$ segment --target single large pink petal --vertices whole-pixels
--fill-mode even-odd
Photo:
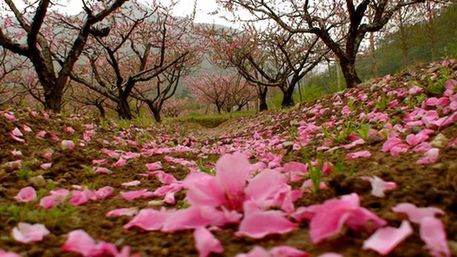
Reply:
[[[371,183],[372,189],[371,194],[377,197],[384,197],[385,195],[384,191],[391,190],[393,190],[397,188],[397,186],[395,182],[388,182],[384,181],[380,178],[376,176],[369,177],[366,176],[361,178],[368,181]]]
[[[393,207],[392,210],[397,213],[405,213],[408,217],[409,220],[414,223],[418,224],[422,221],[421,220],[427,217],[436,217],[434,216],[438,214],[440,215],[444,215],[444,213],[441,209],[433,207],[429,207],[419,208],[414,205],[410,203],[400,203]]]
[[[43,224],[34,224],[34,225],[26,223],[20,223],[17,225],[18,226],[13,228],[12,233],[13,238],[17,241],[24,243],[35,242],[43,240],[44,237],[50,233]]]
[[[391,227],[386,227],[380,228],[363,243],[363,249],[370,249],[375,251],[382,255],[385,255],[392,251],[396,246],[413,233],[411,226],[408,221],[403,221],[399,228]]]
[[[259,211],[250,213],[244,217],[240,224],[238,232],[236,232],[236,236],[247,236],[253,238],[262,238],[268,235],[273,234],[284,234],[289,232],[295,229],[297,225],[288,220],[281,211]]]
[[[197,249],[199,253],[199,257],[206,257],[210,255],[210,253],[222,253],[223,251],[222,245],[221,245],[220,241],[216,238],[214,236],[211,232],[204,227],[200,227],[195,229],[194,234],[193,233],[196,246],[196,250]]]
[[[287,183],[287,178],[277,170],[265,170],[256,175],[249,183],[245,190],[245,194],[247,199],[255,202],[259,205],[263,205],[262,208],[266,209],[270,207],[274,204],[274,199],[284,190],[291,192],[291,187]]]
[[[187,176],[183,182],[183,184],[187,189],[186,195],[187,199],[191,205],[216,206],[220,206],[226,204],[225,194],[216,181],[215,177],[209,175],[204,173],[192,173]]]
[[[142,209],[130,222],[125,225],[124,224],[124,228],[128,229],[132,227],[138,227],[144,230],[149,231],[153,231],[160,230],[163,226],[169,215],[170,214],[163,210],[159,211],[154,209]]]
[[[15,197],[15,199],[19,202],[27,202],[34,201],[36,198],[36,192],[34,188],[29,186],[29,187],[22,188]]]
[[[96,246],[96,243],[94,239],[83,230],[74,230],[68,234],[68,237],[66,241],[62,247],[61,246],[62,251],[67,252],[75,252],[80,254],[83,256],[89,256],[89,255],[93,250]]]
[[[224,155],[217,161],[215,166],[216,172],[216,178],[219,184],[225,192],[230,194],[237,195],[242,192],[245,186],[247,179],[249,175],[250,165],[248,158],[246,155],[239,153],[235,153],[233,154],[228,154]]]
[[[446,233],[444,227],[443,223],[438,218],[431,216],[433,217],[426,217],[421,220],[420,225],[420,236],[422,240],[426,243],[426,246],[432,256],[437,257],[450,257],[451,255],[449,247],[447,243]]]

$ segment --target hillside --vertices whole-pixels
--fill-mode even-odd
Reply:
[[[175,122],[147,127],[109,120],[94,120],[81,116],[59,116],[29,109],[0,111],[0,225],[0,256],[18,256],[2,254],[2,250],[24,256],[206,256],[268,256],[377,256],[390,252],[390,256],[457,256],[457,61],[449,60],[421,66],[402,73],[373,80],[354,88],[279,112],[271,112],[228,121],[213,129]],[[45,225],[46,230],[17,227],[20,222]]]

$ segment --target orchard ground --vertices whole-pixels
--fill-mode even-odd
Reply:
[[[77,244],[69,247],[69,234],[77,230],[83,230],[98,243],[103,241],[119,248],[130,246],[130,253],[142,256],[208,256],[232,256],[249,252],[258,246],[268,250],[278,246],[290,246],[314,256],[331,252],[347,256],[379,256],[379,251],[368,249],[366,241],[375,231],[387,227],[397,228],[406,220],[413,229],[387,250],[391,256],[457,256],[457,63],[451,60],[423,66],[411,71],[370,81],[355,88],[324,97],[288,110],[267,112],[253,116],[231,119],[212,129],[193,123],[176,121],[144,127],[108,120],[97,121],[78,115],[62,116],[28,109],[18,110],[1,110],[0,116],[0,250],[26,256],[131,256],[126,252],[114,254],[115,250],[99,250],[98,254]],[[326,215],[306,207],[319,205],[330,199],[338,200],[344,195],[359,198],[361,203],[340,211],[342,216],[329,215],[338,225],[321,224],[332,228],[317,239],[316,227],[312,227],[318,215]],[[402,203],[409,203],[419,207],[434,207],[440,209],[429,216],[443,226],[447,237],[443,238],[438,226],[431,242],[420,232],[424,224],[392,208]],[[50,233],[24,244],[11,232],[21,222],[44,225]],[[257,223],[249,227],[248,217],[253,214],[274,212],[284,225],[275,227],[266,220],[262,225]],[[277,188],[268,180],[262,189],[265,195],[248,188],[263,176],[282,176],[276,183],[282,186]],[[349,223],[354,210],[375,215],[354,227]],[[157,210],[148,222],[131,222],[141,209]],[[258,249],[249,256],[307,256],[303,253],[263,252]],[[231,172],[237,177],[241,170],[246,171],[246,180],[241,181],[212,181]],[[224,221],[215,222],[202,212],[195,216],[183,215],[186,210],[207,210]],[[17,196],[20,190],[32,186],[36,192],[36,197]],[[216,162],[225,154],[243,153],[252,165],[243,164],[242,155],[229,155],[216,166]],[[203,226],[213,234],[202,239],[194,232]],[[125,215],[107,217],[107,212],[121,208],[130,209],[118,212]],[[382,182],[371,183],[375,176],[395,186],[382,188]],[[64,189],[63,198],[51,198]],[[219,187],[210,189],[213,182]]]

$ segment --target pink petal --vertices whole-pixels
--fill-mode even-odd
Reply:
[[[236,257],[271,257],[270,253],[263,248],[258,246],[255,246],[251,251],[245,254],[237,254]]]
[[[152,192],[150,192],[146,189],[142,189],[140,190],[136,190],[132,191],[122,192],[120,193],[123,199],[127,200],[128,201],[132,201],[138,198],[148,198],[154,196]]]
[[[121,167],[126,165],[127,163],[126,159],[125,159],[121,157],[120,157],[116,163],[112,164],[112,167]]]
[[[426,246],[432,256],[437,257],[450,257],[451,255],[449,247],[447,243],[446,234],[443,223],[438,219],[432,216],[433,217],[426,217],[421,220],[420,225],[420,236],[422,240],[426,243]]]
[[[113,172],[107,168],[103,167],[95,167],[94,170],[95,173],[98,174],[109,174]]]
[[[51,168],[52,167],[52,163],[44,163],[40,165],[40,168],[44,170],[47,170]]]
[[[177,182],[177,180],[173,175],[163,172],[165,171],[160,170],[156,170],[149,173],[149,174],[154,175],[157,177],[162,184],[168,185],[172,183]]]
[[[17,119],[14,114],[15,113],[10,112],[6,112],[2,114],[4,115],[3,116],[9,121],[16,121]]]
[[[434,217],[438,214],[440,215],[444,215],[444,213],[441,209],[433,207],[429,207],[419,208],[414,205],[410,203],[400,203],[393,207],[392,210],[397,213],[405,213],[408,217],[409,220],[414,223],[418,224],[422,221],[421,220],[427,217]]]
[[[36,192],[34,188],[29,186],[29,187],[22,188],[15,197],[15,199],[19,202],[27,202],[34,201],[36,198]]]
[[[103,200],[107,198],[112,196],[114,192],[114,188],[109,186],[105,186],[105,187],[100,188],[94,192],[95,196],[95,200]]]
[[[89,256],[89,255],[93,250],[96,246],[96,243],[94,239],[83,230],[74,230],[68,234],[68,236],[67,240],[61,248],[63,252],[75,252],[80,254],[84,256]]]
[[[273,256],[271,257],[308,257],[309,255],[305,252],[297,249],[293,247],[287,246],[276,246],[278,247],[274,247],[270,250],[270,254]]]
[[[217,161],[215,166],[216,172],[216,178],[219,184],[224,191],[230,193],[237,194],[243,191],[246,183],[246,179],[249,177],[250,164],[247,156],[238,152],[233,154],[228,154],[224,155]]]
[[[0,257],[21,257],[20,255],[13,252],[6,252],[0,249]]]
[[[356,230],[365,225],[368,221],[372,221],[371,227],[376,228],[386,224],[385,222],[374,214],[360,206],[358,194],[354,193],[353,194],[341,196],[341,199],[331,199],[326,201],[322,204],[313,206],[312,210],[314,214],[311,219],[310,226],[310,236],[313,243],[318,243],[324,239],[330,237],[339,233],[345,223],[352,229]]]
[[[164,225],[162,229],[163,232],[172,232],[189,229],[192,229],[212,224],[214,221],[211,216],[207,216],[205,212],[209,210],[214,208],[191,207],[184,209],[180,209],[169,214],[169,216]]]
[[[363,249],[371,249],[377,252],[382,255],[385,255],[392,251],[396,246],[413,233],[411,226],[408,221],[403,221],[400,228],[390,227],[386,227],[380,228],[363,243]]]
[[[367,158],[371,156],[371,153],[370,152],[365,150],[366,151],[362,151],[350,153],[346,154],[346,158],[354,159],[361,158]]]
[[[44,237],[50,233],[43,224],[36,224],[32,225],[27,223],[19,223],[18,226],[13,228],[12,233],[13,238],[17,241],[24,243],[34,242],[41,241]]]
[[[363,177],[361,178],[368,181],[371,183],[372,189],[371,194],[377,197],[383,197],[385,196],[384,191],[391,190],[393,190],[397,188],[397,186],[395,182],[386,182],[384,181],[380,178],[376,176],[371,176],[373,177]]]
[[[75,147],[75,145],[73,141],[71,140],[63,140],[61,143],[61,148],[64,150],[68,150],[72,151]]]
[[[169,215],[168,213],[162,210],[163,211],[158,211],[154,209],[142,209],[130,222],[125,225],[124,224],[124,228],[128,229],[132,227],[138,227],[144,230],[149,231],[153,231],[160,230],[163,226]]]
[[[221,245],[220,241],[216,238],[214,236],[210,231],[203,227],[200,227],[195,229],[194,234],[194,238],[196,246],[196,250],[197,249],[199,253],[199,257],[206,257],[210,255],[210,253],[222,253],[223,251],[222,245]]]
[[[141,184],[141,181],[137,180],[132,181],[126,182],[125,182],[121,184],[122,186],[126,187],[130,187],[137,186]]]
[[[153,171],[162,169],[162,165],[161,162],[156,162],[152,163],[148,163],[144,165],[148,168],[149,171]]]
[[[11,135],[12,135],[16,137],[23,137],[23,133],[21,132],[19,128],[16,127],[12,130]]]
[[[183,182],[184,185],[188,190],[186,194],[187,199],[191,205],[219,206],[225,204],[225,194],[219,186],[215,178],[215,177],[209,175],[204,173],[192,173],[187,176]]]
[[[420,164],[424,165],[434,163],[438,160],[439,156],[439,149],[437,148],[432,148],[423,154],[425,155],[415,163]]]
[[[64,130],[66,133],[73,134],[75,133],[75,130],[71,127],[68,127],[64,128]]]
[[[245,190],[246,198],[255,201],[256,203],[264,205],[263,208],[267,208],[271,206],[274,202],[272,201],[282,190],[286,190],[290,191],[291,189],[289,185],[287,185],[287,178],[282,174],[278,171],[274,170],[264,170],[252,179],[249,183]]]
[[[237,233],[236,231],[236,236],[247,236],[253,238],[262,238],[268,235],[273,234],[284,234],[289,232],[295,229],[297,225],[289,221],[284,215],[281,211],[272,211],[262,211],[252,212],[245,216],[240,225]]]
[[[293,182],[297,182],[302,180],[304,176],[304,175],[308,173],[308,166],[305,164],[297,162],[288,162],[290,163],[286,163],[283,168],[284,172],[288,173],[290,178],[290,181]]]
[[[115,209],[106,213],[106,217],[110,217],[127,216],[135,216],[138,212],[138,208],[134,207],[130,208],[123,208]]]

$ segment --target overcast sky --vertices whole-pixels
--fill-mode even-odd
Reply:
[[[211,13],[217,10],[216,0],[197,0],[197,7],[196,22],[201,23],[207,23],[214,24],[212,23],[228,26],[235,26],[221,17],[221,15],[211,15]],[[61,1],[62,4],[66,3],[66,6],[61,8],[62,11],[71,14],[75,14],[79,13],[82,9],[82,5],[81,0],[67,0],[65,1]],[[193,0],[181,0],[175,10],[174,14],[177,16],[184,16],[191,13],[193,9]],[[171,0],[159,0],[164,3],[169,3]],[[21,0],[13,1],[19,5],[20,5]],[[143,2],[147,2],[149,0],[139,0]]]

